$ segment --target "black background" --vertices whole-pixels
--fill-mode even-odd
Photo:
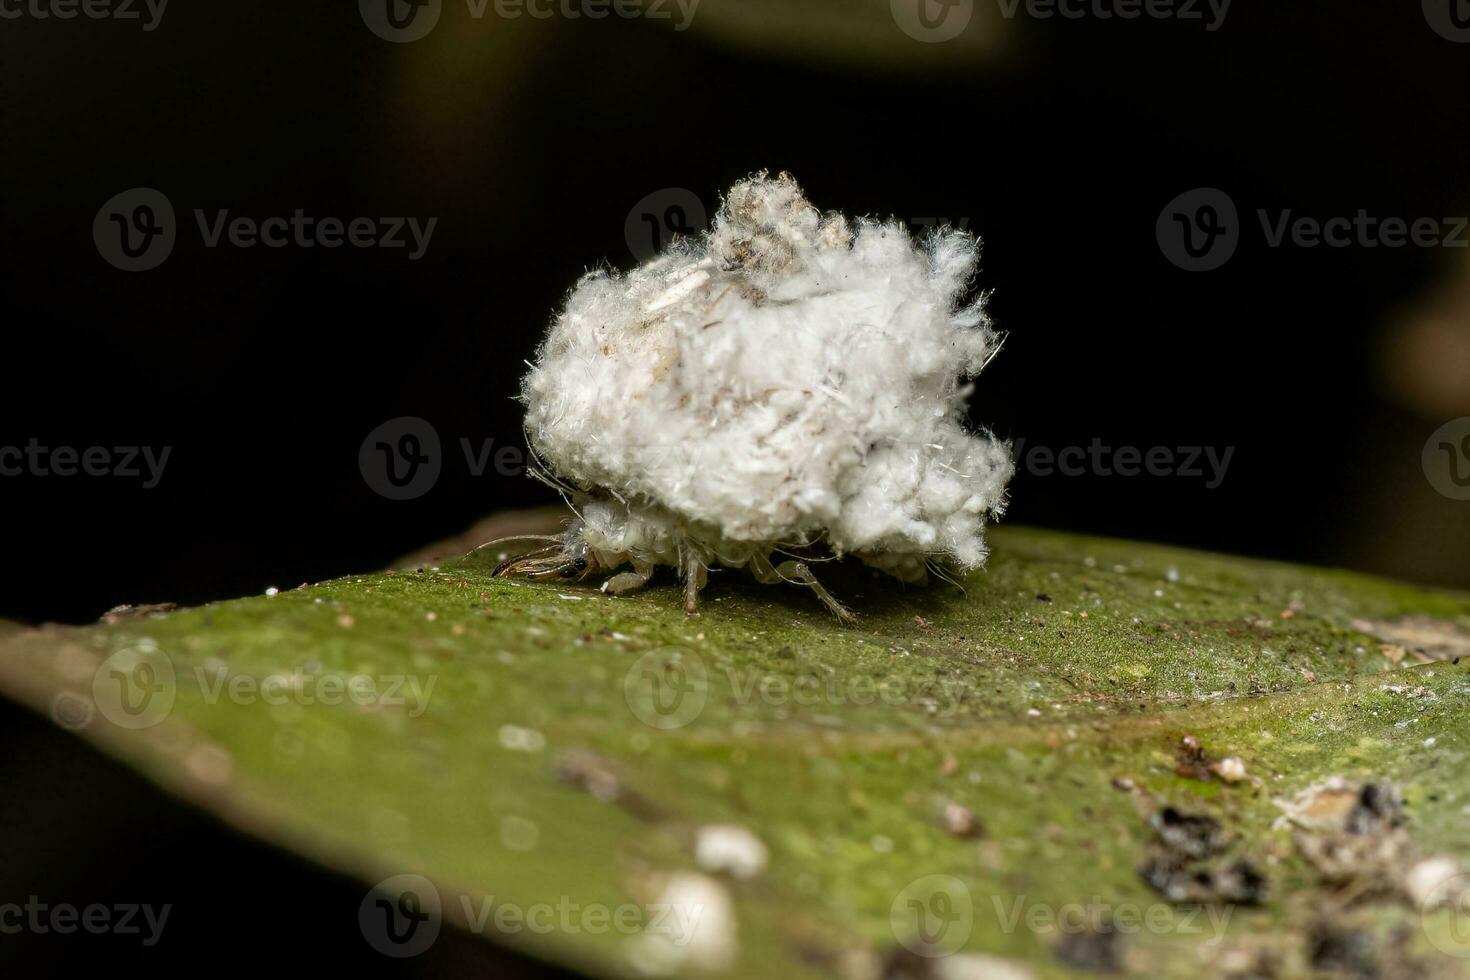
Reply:
[[[1420,446],[1444,420],[1404,393],[1389,367],[1404,323],[1467,267],[1465,249],[1268,247],[1255,212],[1444,218],[1470,211],[1470,46],[1438,37],[1415,4],[1236,2],[1217,31],[1196,20],[979,18],[970,32],[1003,30],[1000,43],[919,44],[897,29],[883,0],[817,3],[793,20],[772,3],[704,0],[687,32],[650,19],[472,19],[453,1],[428,39],[396,46],[373,36],[350,3],[171,5],[155,32],[117,21],[0,20],[1,320],[4,334],[0,445],[171,447],[160,486],[114,477],[0,477],[1,616],[28,622],[89,622],[115,603],[208,601],[373,568],[497,509],[550,502],[550,491],[528,479],[469,473],[457,440],[522,445],[516,384],[552,312],[585,268],[634,261],[623,228],[634,204],[662,188],[688,188],[712,210],[731,181],[762,168],[793,171],[816,204],[853,213],[962,221],[986,241],[981,282],[1009,342],[978,384],[971,417],[1029,445],[1234,446],[1226,479],[1017,476],[1009,520],[1470,585],[1470,506],[1437,495],[1420,470]],[[0,709],[4,894],[44,891],[55,900],[175,901],[175,943],[140,953],[107,936],[105,952],[183,968],[253,914],[259,923],[221,955],[269,964],[268,936],[314,935],[326,903],[345,911],[334,936],[351,947],[358,890],[173,810],[156,793],[18,711]],[[437,217],[426,256],[409,262],[404,250],[204,247],[193,209],[247,216]],[[160,189],[177,210],[179,243],[160,268],[128,274],[105,263],[92,240],[93,216],[112,195],[140,185]],[[1185,273],[1161,253],[1154,222],[1174,195],[1200,186],[1223,188],[1241,210],[1241,246],[1221,270]],[[432,491],[413,501],[384,500],[358,472],[358,447],[375,425],[404,414],[430,420],[444,442],[443,474]],[[480,953],[447,951],[407,968],[458,973]],[[53,963],[62,941],[29,938],[29,954]],[[320,953],[349,966],[365,951]]]

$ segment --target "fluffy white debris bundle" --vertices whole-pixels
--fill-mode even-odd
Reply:
[[[929,561],[971,569],[984,561],[983,521],[1002,512],[1012,465],[1008,445],[965,428],[967,383],[999,348],[980,299],[966,300],[978,263],[978,241],[948,228],[917,244],[898,221],[849,220],[812,207],[792,177],[758,175],[733,186],[709,234],[683,243],[628,274],[595,271],[579,281],[552,327],[522,388],[530,444],[557,480],[576,490],[585,543],[599,566],[668,564],[686,573],[715,563],[768,569],[775,550],[823,543],[838,555],[851,554],[906,581],[922,581]]]

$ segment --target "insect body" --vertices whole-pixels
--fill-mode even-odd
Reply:
[[[733,187],[710,232],[697,242],[682,242],[627,275],[593,272],[574,288],[523,384],[527,435],[548,481],[564,493],[579,519],[540,550],[502,564],[504,575],[606,577],[604,591],[623,595],[643,587],[659,565],[674,568],[685,583],[685,610],[693,615],[711,567],[743,568],[764,584],[793,583],[807,587],[840,619],[851,615],[815,578],[812,560],[851,555],[904,582],[976,568],[984,559],[983,522],[1001,512],[1012,465],[1008,446],[965,425],[968,384],[999,348],[980,299],[967,299],[978,259],[978,243],[963,231],[939,230],[917,244],[899,222],[850,221],[812,208],[792,178],[759,175]]]

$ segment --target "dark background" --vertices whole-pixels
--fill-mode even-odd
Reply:
[[[962,222],[986,241],[981,282],[1009,342],[978,384],[971,417],[1029,445],[1234,446],[1222,485],[1186,478],[1017,475],[1009,520],[1391,574],[1428,583],[1470,587],[1470,505],[1437,494],[1421,470],[1420,447],[1440,423],[1470,413],[1470,303],[1459,302],[1470,270],[1465,249],[1267,247],[1255,210],[1310,216],[1447,217],[1470,212],[1470,48],[1433,32],[1417,4],[1235,3],[1217,31],[1199,21],[1002,18],[983,0],[965,36],[925,45],[899,31],[884,0],[702,0],[688,31],[651,19],[473,19],[454,1],[427,39],[391,45],[370,33],[353,5],[170,5],[154,32],[121,21],[0,19],[0,321],[3,332],[0,445],[172,447],[160,485],[115,477],[0,477],[1,618],[83,624],[117,603],[209,601],[381,566],[496,509],[551,502],[549,490],[525,478],[470,474],[457,440],[522,445],[516,383],[564,292],[588,266],[634,262],[624,223],[650,193],[684,187],[713,211],[730,182],[760,168],[792,170],[817,205],[853,213]],[[218,913],[176,917],[171,942],[139,953],[112,937],[91,941],[105,953],[183,969],[250,913],[262,924],[229,958],[273,963],[260,937],[317,930],[304,904],[355,910],[358,890],[174,810],[152,790],[14,709],[1,709],[0,896],[43,891],[54,901],[171,901]],[[250,216],[438,218],[426,256],[409,262],[405,250],[204,247],[193,209]],[[1171,198],[1196,186],[1225,189],[1241,211],[1241,246],[1219,271],[1186,273],[1161,253],[1154,222]],[[107,199],[134,186],[160,189],[176,208],[178,244],[158,269],[128,274],[105,263],[93,241],[92,220]],[[428,419],[444,442],[443,474],[431,491],[412,501],[385,500],[359,473],[358,448],[374,426],[405,414]],[[322,961],[350,966],[366,955],[348,917]],[[29,938],[32,966],[84,955],[85,944]],[[412,969],[456,973],[483,953],[446,947]]]

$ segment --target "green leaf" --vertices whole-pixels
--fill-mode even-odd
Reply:
[[[993,532],[991,564],[958,589],[910,589],[852,567],[819,566],[826,583],[863,616],[853,627],[836,625],[804,589],[757,586],[735,571],[713,576],[700,618],[685,619],[676,582],[614,600],[589,585],[492,579],[493,557],[445,560],[433,568],[353,576],[288,591],[74,629],[0,630],[0,689],[50,716],[193,804],[365,882],[364,941],[382,943],[387,916],[365,887],[404,874],[428,878],[444,920],[546,959],[605,976],[728,970],[741,975],[877,977],[885,960],[896,976],[966,976],[995,962],[901,953],[983,953],[1044,976],[1083,962],[1148,975],[1196,976],[1206,966],[1271,958],[1289,972],[1333,953],[1323,896],[1342,894],[1295,846],[1279,803],[1327,778],[1397,784],[1408,804],[1406,865],[1431,853],[1470,858],[1461,827],[1470,799],[1466,728],[1470,665],[1450,661],[1470,634],[1470,599],[1355,575],[1009,527]],[[1197,913],[1152,890],[1138,870],[1159,845],[1148,818],[1166,804],[1219,820],[1233,848],[1270,879],[1259,907],[1215,902]],[[1341,907],[1339,925],[1377,936],[1368,954],[1446,963],[1453,909],[1421,917],[1402,898],[1372,897]],[[760,850],[722,825],[748,830],[769,856],[760,873],[738,878],[697,861],[700,839],[752,861]],[[1247,777],[1232,783],[1179,762],[1184,735],[1198,740],[1206,759],[1238,758]],[[661,902],[700,906],[694,925],[657,920]],[[1384,930],[1401,921],[1413,929],[1391,949]],[[1086,910],[1087,932],[1065,917]],[[1133,929],[1134,912],[1157,918]]]

